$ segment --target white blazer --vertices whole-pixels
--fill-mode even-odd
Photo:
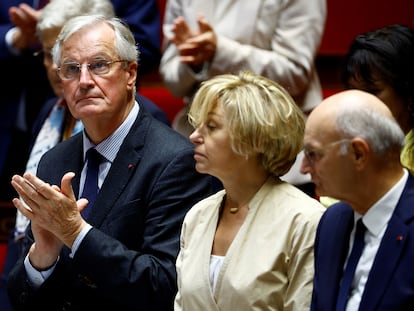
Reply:
[[[322,38],[326,17],[326,0],[172,0],[168,0],[166,7],[164,21],[164,33],[163,54],[160,66],[160,73],[166,85],[175,96],[182,97],[191,97],[201,81],[216,75],[226,73],[237,73],[241,70],[246,69],[270,78],[287,88],[304,112],[308,112],[318,104],[322,98],[321,87],[314,63],[314,58],[317,53]],[[183,16],[191,26],[197,29],[196,17],[201,13],[214,28],[218,36],[218,44],[216,53],[206,73],[202,75],[195,75],[190,68],[180,62],[176,47],[168,41],[170,27],[176,17]]]
[[[269,178],[250,202],[248,215],[228,250],[218,276],[215,292],[211,289],[209,275],[210,256],[218,220],[220,207],[225,191],[225,189],[199,202],[187,213],[182,227],[180,251],[176,262],[178,282],[178,292],[175,299],[175,311],[188,311],[201,310],[205,311],[228,310],[246,311],[257,310],[293,310],[298,311],[309,310],[311,300],[314,258],[313,248],[316,228],[320,218],[325,209],[319,202],[311,198],[288,183]]]

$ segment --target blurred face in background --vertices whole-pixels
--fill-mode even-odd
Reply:
[[[43,35],[42,41],[43,59],[43,63],[46,69],[48,78],[54,92],[56,96],[63,98],[63,92],[62,83],[56,72],[57,67],[53,64],[53,60],[51,52],[56,39],[61,29],[62,28],[54,28],[52,29],[48,29],[43,32],[42,37]]]
[[[348,83],[349,87],[355,89],[363,90],[374,95],[384,102],[388,107],[391,111],[394,117],[402,128],[405,134],[407,134],[411,128],[410,119],[410,113],[411,112],[407,111],[409,104],[407,99],[403,97],[389,84],[385,81],[378,79],[373,83],[369,83],[364,81],[358,81],[352,78]]]

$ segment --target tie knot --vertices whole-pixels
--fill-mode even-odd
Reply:
[[[101,154],[94,148],[90,148],[86,153],[86,157],[87,165],[96,167],[99,166],[100,163],[102,158]]]
[[[358,239],[363,239],[364,233],[365,235],[366,227],[361,219],[363,218],[360,218],[356,223],[356,227],[355,238]]]

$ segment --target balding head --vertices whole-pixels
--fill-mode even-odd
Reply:
[[[322,131],[322,135],[335,136],[338,134],[337,121],[339,115],[339,117],[346,111],[355,111],[353,112],[370,110],[390,119],[394,119],[391,112],[383,102],[375,96],[369,93],[359,90],[347,90],[335,94],[325,99],[313,110],[308,119],[307,127],[317,131]],[[354,119],[358,119],[357,114]]]
[[[354,90],[347,90],[333,95],[325,99],[320,105],[316,107],[314,111],[318,112],[318,110],[330,110],[337,111],[344,107],[351,108],[356,110],[361,109],[370,109],[390,118],[393,118],[392,114],[388,107],[377,97],[371,94],[361,90],[352,89]]]
[[[312,111],[306,123],[304,143],[306,157],[303,161],[301,169],[302,173],[310,173],[318,194],[334,197],[355,204],[359,201],[364,206],[361,210],[372,204],[364,197],[366,184],[371,182],[373,189],[387,189],[386,185],[380,185],[381,180],[393,180],[401,177],[402,168],[399,159],[400,151],[404,143],[404,134],[387,106],[375,96],[360,90],[347,90],[328,97]],[[376,194],[370,193],[370,198],[375,198]],[[377,185],[371,181],[376,180]]]
[[[365,139],[375,152],[383,151],[392,146],[400,146],[404,139],[404,135],[397,123],[388,107],[382,101],[372,94],[359,90],[346,90],[333,95],[327,98],[313,110],[309,117],[306,125],[305,136],[309,135],[323,142],[344,138],[352,138],[359,137]]]

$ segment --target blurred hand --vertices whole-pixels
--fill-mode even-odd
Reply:
[[[173,35],[168,39],[176,45],[179,53],[181,62],[182,62],[188,65],[197,67],[205,62],[208,62],[212,60],[215,54],[217,46],[217,36],[212,26],[201,16],[197,18],[199,30],[191,29],[183,17],[178,17],[175,21],[172,30]]]
[[[39,43],[36,33],[36,27],[38,18],[42,10],[36,10],[28,5],[23,3],[18,6],[19,7],[14,6],[9,9],[9,16],[12,22],[15,26],[17,30],[13,37],[13,46],[18,49],[26,49],[35,44]]]

